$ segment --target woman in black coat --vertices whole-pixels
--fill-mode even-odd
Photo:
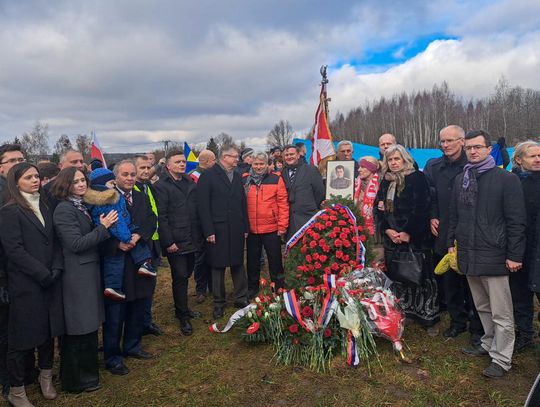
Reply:
[[[25,393],[24,380],[26,369],[25,359],[38,348],[38,365],[40,369],[39,381],[42,392],[46,399],[56,399],[56,391],[52,383],[52,372],[54,352],[54,337],[61,336],[64,331],[64,322],[60,276],[62,271],[62,260],[53,229],[52,212],[40,194],[40,180],[37,167],[28,163],[19,163],[9,171],[7,179],[8,195],[7,203],[0,211],[0,236],[7,260],[8,287],[10,295],[8,338],[8,355],[7,360],[10,385],[9,402],[15,406],[30,405]]]
[[[423,326],[427,328],[432,327],[439,322],[439,307],[437,285],[433,274],[432,253],[432,237],[430,229],[430,195],[428,183],[423,173],[414,169],[414,161],[405,148],[399,145],[394,145],[385,152],[383,163],[383,180],[378,191],[374,208],[377,219],[378,228],[384,239],[385,261],[387,268],[391,267],[391,260],[395,250],[407,250],[409,245],[415,253],[422,253],[424,260],[422,266],[423,279],[421,284],[393,282],[392,290],[400,300],[400,305],[408,317],[416,320]],[[428,333],[436,335],[436,328],[431,328]]]
[[[104,319],[103,291],[100,272],[100,259],[97,245],[109,238],[108,228],[117,220],[117,212],[113,211],[101,216],[100,224],[94,227],[90,214],[82,201],[88,185],[88,181],[84,173],[72,167],[62,170],[55,179],[52,193],[59,202],[55,209],[53,219],[55,230],[62,247],[64,270],[62,277],[62,285],[65,322],[65,335],[62,340],[61,369],[62,387],[64,391],[75,393],[87,392],[99,389],[98,352],[98,330]]]

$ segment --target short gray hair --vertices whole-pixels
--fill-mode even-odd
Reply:
[[[264,152],[260,151],[258,152],[256,152],[253,156],[254,160],[262,160],[266,162],[268,162],[268,154]]]
[[[465,138],[465,132],[463,128],[457,125],[449,125],[440,130],[439,135],[440,136],[446,130],[452,130],[456,131],[459,135],[460,138]]]
[[[65,162],[67,154],[74,153],[81,154],[82,157],[82,153],[79,151],[74,149],[70,149],[65,151],[60,155],[59,163],[60,162]]]
[[[239,153],[239,149],[234,145],[225,145],[221,147],[219,153],[219,158],[221,159],[224,155],[232,150],[237,151],[235,152]]]
[[[348,145],[352,148],[350,149],[354,149],[354,147],[351,141],[347,140],[342,140],[337,144],[337,148],[339,151],[339,148],[343,145]]]
[[[113,173],[115,177],[117,176],[119,172],[119,168],[123,165],[128,164],[133,165],[136,169],[137,167],[135,161],[132,159],[124,159],[115,164],[113,169]]]

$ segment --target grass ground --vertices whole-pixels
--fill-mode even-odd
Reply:
[[[128,359],[129,375],[120,377],[101,371],[103,388],[95,393],[76,395],[60,394],[55,402],[43,401],[35,385],[28,389],[31,400],[38,406],[174,406],[414,406],[522,406],[539,369],[540,353],[530,350],[515,356],[513,368],[505,379],[490,380],[483,377],[481,371],[488,363],[489,359],[471,359],[461,354],[460,349],[468,343],[468,334],[447,340],[441,336],[430,338],[418,325],[407,326],[404,336],[413,363],[407,364],[396,361],[388,341],[377,339],[381,365],[373,364],[370,371],[365,365],[354,369],[347,366],[344,358],[336,357],[329,373],[321,374],[299,367],[277,365],[272,361],[273,353],[271,346],[245,344],[239,338],[237,330],[221,335],[209,333],[208,327],[211,323],[212,305],[210,299],[198,306],[191,296],[192,309],[202,312],[203,316],[193,321],[194,333],[191,337],[181,336],[173,311],[169,272],[166,266],[160,269],[153,317],[166,333],[162,337],[144,336],[142,348],[155,354],[157,358],[147,361]],[[448,323],[446,316],[441,324],[441,333]],[[227,308],[226,318],[235,310],[231,307]]]

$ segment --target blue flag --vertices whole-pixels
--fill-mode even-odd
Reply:
[[[192,152],[186,141],[184,144],[184,154],[187,160],[186,173],[188,173],[192,171],[197,167],[198,163],[197,157],[196,157],[194,152]]]

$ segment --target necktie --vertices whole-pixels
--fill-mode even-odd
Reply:
[[[132,193],[130,190],[129,192],[125,192],[124,196],[126,201],[129,206],[132,206],[133,201],[132,200]]]
[[[289,175],[290,183],[293,183],[294,181],[297,169],[296,167],[289,169]]]

